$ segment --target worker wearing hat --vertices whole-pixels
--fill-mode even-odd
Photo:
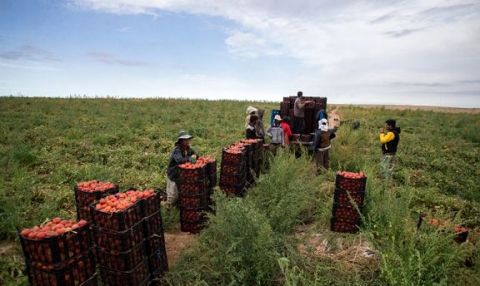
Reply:
[[[283,146],[285,145],[285,141],[284,132],[280,124],[282,120],[281,116],[279,115],[275,115],[274,120],[274,125],[267,129],[267,135],[271,137],[271,144],[274,154],[279,146]]]
[[[175,145],[175,146],[171,154],[169,161],[167,173],[167,203],[166,201],[167,206],[171,206],[177,201],[178,195],[179,172],[178,167],[181,164],[188,162],[195,162],[197,158],[197,154],[190,146],[190,141],[193,137],[187,132],[183,130],[179,132]]]

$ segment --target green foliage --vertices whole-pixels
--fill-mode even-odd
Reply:
[[[314,197],[320,183],[315,176],[314,166],[310,160],[304,156],[298,159],[291,154],[284,152],[278,152],[277,157],[272,161],[267,175],[261,176],[254,188],[248,192],[246,201],[250,201],[260,210],[265,214],[274,231],[280,235],[292,232],[294,226],[302,222],[302,220],[310,220],[316,207],[316,200],[312,200]]]
[[[186,253],[173,271],[168,274],[166,281],[172,285],[192,285],[201,281],[210,285],[260,285],[271,284],[278,268],[275,262],[278,257],[276,250],[274,233],[266,217],[250,203],[238,198],[230,199],[221,194],[216,196],[216,215],[210,217],[209,226],[201,234],[197,247]]]
[[[281,153],[271,161],[268,173],[262,176],[244,199],[230,199],[216,195],[216,215],[211,218],[208,228],[200,234],[198,242],[185,252],[164,281],[172,285],[282,285],[479,285],[480,275],[479,246],[473,241],[458,245],[452,241],[452,233],[422,226],[417,232],[415,224],[419,211],[458,223],[464,223],[475,232],[480,225],[480,142],[477,130],[480,123],[480,114],[458,114],[377,108],[341,107],[342,120],[360,121],[360,128],[354,130],[346,123],[339,130],[330,152],[331,170],[316,177],[311,161],[305,156],[297,160],[287,153]],[[253,105],[267,109],[278,108],[278,104],[268,103],[163,99],[157,100],[0,98],[0,239],[10,241],[16,237],[16,227],[31,226],[53,216],[74,217],[73,185],[78,181],[94,179],[109,180],[119,183],[122,189],[133,187],[164,187],[168,158],[179,130],[188,130],[195,136],[191,144],[202,154],[211,154],[220,160],[222,147],[244,136],[243,126],[246,106]],[[372,263],[371,269],[353,272],[336,259],[312,258],[298,252],[295,226],[311,223],[311,231],[326,235],[330,242],[340,238],[351,244],[358,235],[342,235],[328,232],[336,170],[365,171],[368,175],[365,217],[360,236],[368,238],[378,256],[378,263]],[[395,118],[402,128],[397,167],[392,178],[384,181],[379,177],[380,147],[378,141],[378,130],[387,118]],[[0,285],[23,285],[26,279],[20,272],[22,260],[14,255],[0,258]],[[167,231],[178,231],[178,210],[162,210]],[[464,260],[473,261],[473,267],[465,267]]]

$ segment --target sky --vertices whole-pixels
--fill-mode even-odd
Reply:
[[[0,0],[0,95],[63,97],[67,96],[162,97],[281,101],[282,97],[296,94],[299,89],[307,96],[326,96],[329,103],[360,104],[400,104],[468,107],[480,107],[480,0],[418,0],[412,1],[372,0],[368,1],[356,0],[329,1],[325,0],[246,0],[238,1],[204,0]]]

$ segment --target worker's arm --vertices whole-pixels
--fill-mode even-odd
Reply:
[[[172,155],[173,160],[178,164],[180,164],[185,163],[190,161],[191,160],[187,157],[184,157],[180,149],[175,149]]]
[[[389,142],[395,139],[395,134],[392,132],[387,132],[386,134],[384,133],[380,133],[380,136],[379,136],[381,144],[384,144]]]

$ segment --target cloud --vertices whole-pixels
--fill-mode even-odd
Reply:
[[[229,37],[225,41],[226,44],[230,53],[237,55],[241,57],[251,58],[255,58],[263,55],[270,56],[278,56],[282,54],[281,50],[272,46],[268,44],[266,40],[260,36],[253,33],[248,33],[240,31],[232,31]]]
[[[480,2],[471,0],[408,0],[404,1],[384,0],[359,1],[297,0],[230,1],[208,0],[74,0],[76,4],[87,9],[114,13],[160,15],[163,11],[223,18],[236,25],[226,32],[225,47],[234,57],[242,57],[248,60],[273,56],[294,59],[298,67],[295,73],[278,80],[287,82],[293,86],[299,86],[314,93],[351,96],[372,95],[383,96],[401,93],[421,94],[459,90],[460,81],[475,81],[480,71]],[[480,83],[472,82],[470,90],[479,90]],[[431,84],[448,82],[449,86]],[[407,84],[417,82],[424,84]],[[397,83],[395,86],[387,83]]]
[[[391,31],[385,32],[385,34],[394,38],[398,38],[401,37],[417,32],[424,30],[426,29],[424,28],[418,28],[416,29],[404,29],[395,31]]]
[[[19,61],[24,60],[36,62],[57,62],[62,61],[50,52],[34,45],[28,44],[24,45],[20,46],[13,50],[11,50],[0,52],[0,59],[11,61]]]
[[[90,52],[86,55],[90,58],[98,62],[111,65],[120,65],[133,67],[134,66],[143,66],[147,65],[147,63],[142,61],[137,61],[119,58],[114,55],[110,53],[104,52]]]

